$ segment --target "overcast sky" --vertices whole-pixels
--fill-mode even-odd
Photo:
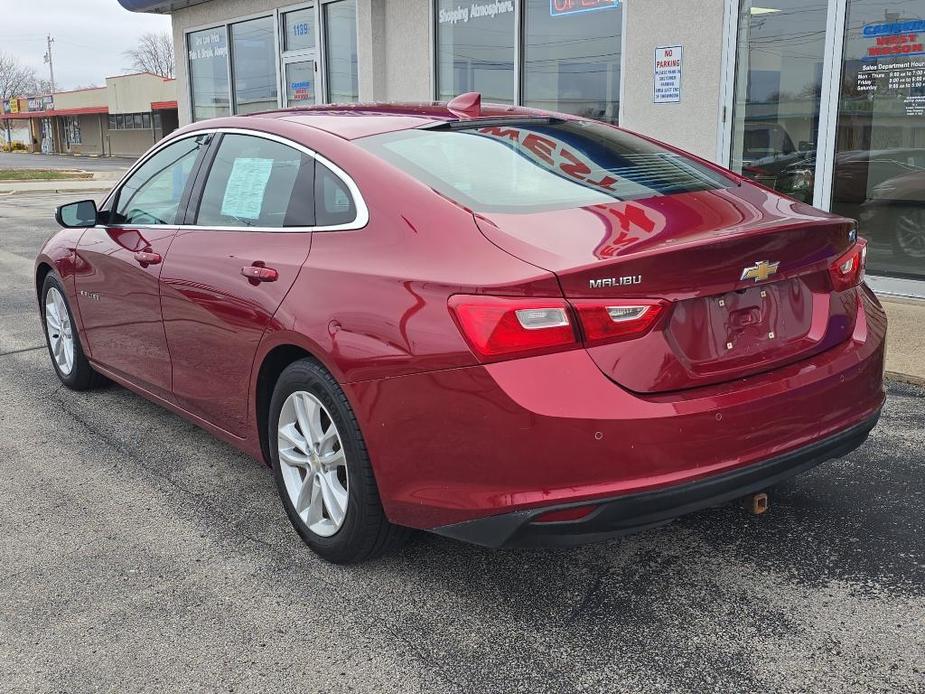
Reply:
[[[117,0],[0,0],[0,51],[16,56],[23,63],[35,68],[41,78],[48,79],[48,67],[43,60],[46,49],[46,36],[49,32],[55,41],[52,47],[56,87],[61,90],[90,85],[103,86],[106,77],[129,72],[131,63],[122,53],[133,46],[140,35],[150,31],[170,31],[170,16],[134,13],[124,10]]]

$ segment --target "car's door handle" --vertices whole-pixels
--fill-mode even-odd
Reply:
[[[277,269],[261,266],[253,265],[241,268],[241,274],[253,283],[268,282],[275,282],[279,277]]]
[[[137,262],[144,267],[150,265],[162,263],[162,256],[158,253],[146,251],[139,251],[134,253],[134,257]]]

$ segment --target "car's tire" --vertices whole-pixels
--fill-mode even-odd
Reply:
[[[99,376],[92,368],[83,351],[73,314],[69,305],[66,293],[61,283],[54,274],[49,273],[44,280],[40,295],[40,307],[42,323],[46,339],[46,343],[53,367],[60,381],[70,389],[80,391],[93,387],[99,381]]]
[[[385,516],[366,446],[357,421],[344,393],[334,378],[321,365],[310,359],[303,359],[288,366],[278,378],[270,405],[267,432],[274,476],[283,505],[293,526],[307,545],[326,561],[339,564],[355,563],[378,556],[399,546],[408,534],[407,529],[391,524]],[[303,436],[303,429],[309,429],[309,436]]]

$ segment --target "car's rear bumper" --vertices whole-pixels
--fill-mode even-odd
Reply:
[[[684,514],[723,504],[735,499],[764,490],[830,459],[845,455],[854,450],[864,442],[880,417],[879,409],[872,417],[835,435],[792,452],[722,474],[653,491],[625,495],[592,503],[595,510],[579,520],[556,522],[536,522],[539,517],[554,511],[589,505],[585,504],[568,504],[518,511],[435,528],[433,532],[448,537],[489,547],[544,545],[573,545],[599,541],[636,532],[663,524]]]
[[[647,396],[630,392],[607,378],[584,349],[478,366],[438,371],[345,385],[364,433],[386,514],[393,523],[430,530],[487,519],[582,504],[594,504],[686,487],[704,480],[723,477],[798,452],[873,420],[884,403],[883,377],[886,318],[874,296],[866,288],[860,294],[857,323],[851,337],[838,346],[803,361],[727,383]],[[629,518],[626,523],[636,528],[647,523]],[[731,495],[749,493],[744,482]]]

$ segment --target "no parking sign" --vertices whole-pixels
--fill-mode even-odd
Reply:
[[[681,101],[682,46],[678,46],[658,47],[655,50],[654,91],[654,103],[677,103]]]

